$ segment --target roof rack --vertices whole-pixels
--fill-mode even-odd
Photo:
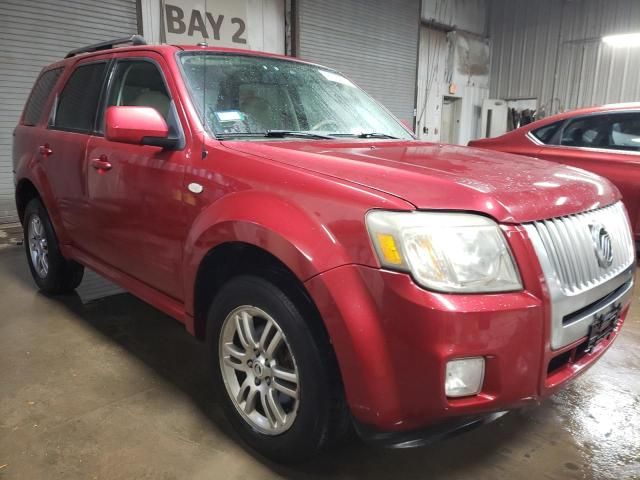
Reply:
[[[69,51],[65,57],[65,58],[69,58],[79,54],[111,49],[118,45],[126,44],[137,45],[146,45],[147,43],[142,35],[132,35],[131,36],[102,42]]]

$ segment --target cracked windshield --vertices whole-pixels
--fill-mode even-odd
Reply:
[[[346,78],[334,71],[296,62],[248,56],[197,53],[183,53],[180,57],[181,66],[194,103],[210,132],[220,139],[230,138],[303,137],[320,139],[327,138],[353,138],[412,139],[412,135],[392,116],[363,91]]]

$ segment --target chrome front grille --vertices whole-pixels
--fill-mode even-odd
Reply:
[[[603,283],[621,273],[634,262],[634,250],[630,227],[623,204],[619,202],[613,205],[596,210],[537,222],[527,225],[528,230],[534,229],[539,237],[554,274],[563,293],[568,296],[579,294]],[[610,253],[610,264],[598,259],[597,244],[593,237],[592,229],[604,227],[610,236],[610,252],[605,247],[604,254]]]
[[[627,215],[621,202],[611,206],[578,214],[525,224],[525,228],[536,253],[545,278],[550,302],[551,324],[550,344],[552,349],[556,350],[586,337],[595,318],[617,304],[623,307],[629,303],[632,293],[635,265],[633,241]]]

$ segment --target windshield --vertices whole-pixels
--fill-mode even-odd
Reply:
[[[245,55],[222,54],[213,52],[184,52],[179,57],[183,73],[194,103],[208,130],[218,138],[279,136],[295,135],[316,138],[351,136],[412,139],[411,134],[383,108],[363,91],[343,76],[333,71],[319,67],[290,61]]]

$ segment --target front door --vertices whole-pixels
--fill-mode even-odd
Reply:
[[[182,250],[187,228],[184,216],[182,196],[186,157],[184,145],[185,135],[173,101],[175,97],[170,80],[160,71],[165,61],[159,56],[144,51],[144,56],[130,56],[117,58],[101,115],[110,106],[146,106],[155,108],[166,120],[171,133],[181,137],[182,149],[167,150],[159,147],[128,144],[108,141],[102,136],[94,136],[89,141],[86,154],[88,195],[92,216],[92,238],[88,248],[102,261],[179,300],[183,289],[181,272]]]

